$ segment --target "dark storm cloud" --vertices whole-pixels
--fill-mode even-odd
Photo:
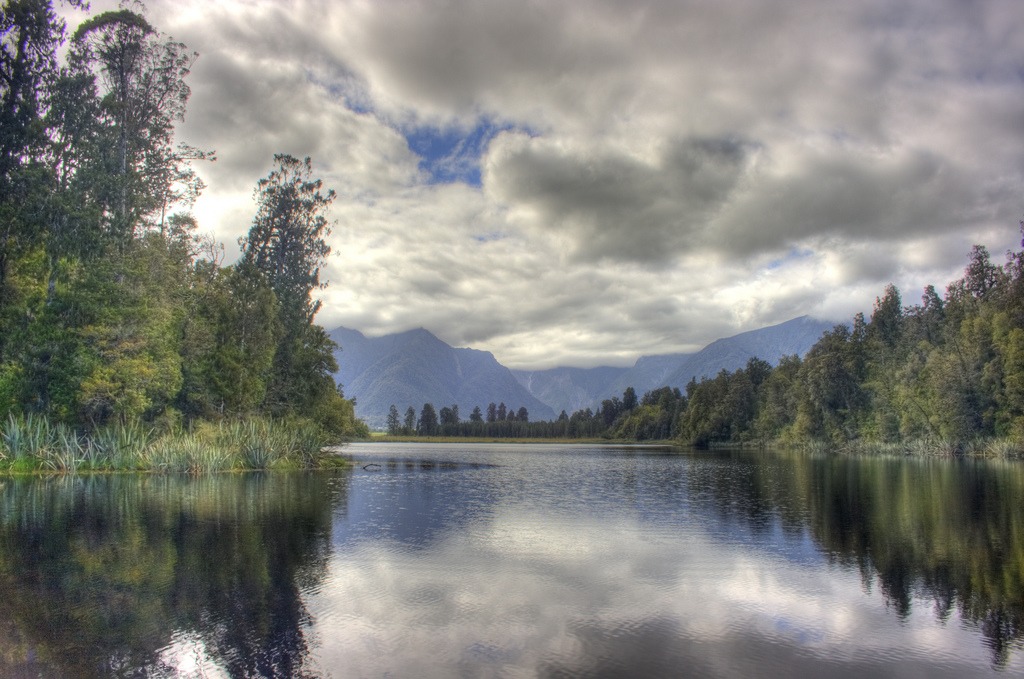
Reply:
[[[731,139],[694,138],[668,141],[652,163],[621,153],[589,154],[531,143],[500,152],[488,171],[498,197],[505,202],[535,208],[537,228],[563,229],[572,235],[578,260],[611,259],[665,264],[681,249],[687,248],[715,210],[726,201],[744,171],[750,145]]]
[[[803,159],[800,167],[785,174],[761,177],[736,198],[715,225],[719,227],[715,233],[716,245],[738,255],[785,248],[813,237],[841,237],[854,241],[895,241],[961,228],[976,218],[984,196],[956,166],[926,151],[912,153],[876,156],[855,153],[817,154]]]

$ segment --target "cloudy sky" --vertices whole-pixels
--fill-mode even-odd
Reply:
[[[926,283],[942,288],[960,273],[973,243],[985,244],[999,263],[1019,241],[1018,224],[1024,212],[1024,5],[1018,0],[863,0],[844,2],[797,0],[610,0],[536,1],[148,0],[148,17],[156,27],[200,53],[189,80],[193,94],[179,139],[217,152],[218,161],[198,168],[209,187],[194,210],[202,228],[226,243],[230,260],[252,220],[254,183],[269,172],[275,152],[312,157],[314,169],[337,194],[321,325],[354,327],[371,336],[423,326],[451,344],[490,350],[510,368],[631,364],[638,355],[697,350],[712,340],[807,314],[840,322],[870,307],[889,281],[900,287],[906,304],[917,303]],[[93,0],[93,14],[117,3]]]

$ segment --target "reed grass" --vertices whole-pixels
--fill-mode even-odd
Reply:
[[[319,428],[305,421],[281,421],[262,419],[198,424],[189,430],[180,427],[159,434],[141,423],[115,424],[85,435],[61,423],[54,424],[39,416],[28,415],[23,417],[10,417],[0,427],[0,473],[36,472],[41,471],[68,473],[91,471],[139,471],[198,474],[234,470],[260,470],[280,468],[312,468],[338,465],[337,457],[324,449],[329,442]]]

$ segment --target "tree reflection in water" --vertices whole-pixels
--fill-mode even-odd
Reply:
[[[234,676],[294,677],[304,675],[309,619],[299,593],[322,579],[329,553],[332,512],[347,491],[347,474],[275,474],[210,475],[203,477],[117,475],[3,481],[0,496],[0,636],[0,676],[144,676],[176,674],[183,664],[200,662]]]
[[[339,562],[371,578],[380,563],[361,564],[359,553],[389,556],[424,578],[421,584],[458,594],[470,581],[485,589],[505,560],[512,562],[511,582],[524,573],[551,576],[551,564],[561,564],[565,582],[577,587],[565,601],[607,601],[606,591],[590,592],[579,575],[590,573],[598,586],[610,585],[601,562],[578,558],[558,562],[559,548],[545,553],[542,573],[529,558],[511,561],[499,548],[488,561],[494,521],[509,515],[513,532],[544,507],[584,528],[596,514],[615,525],[641,529],[653,523],[652,545],[686,527],[757,556],[775,545],[793,549],[778,561],[819,569],[823,557],[836,568],[859,573],[865,590],[880,592],[893,615],[908,622],[914,608],[943,622],[958,619],[981,635],[999,669],[1024,642],[1024,465],[1010,463],[891,458],[855,458],[742,451],[664,456],[648,466],[627,457],[542,458],[456,472],[440,466],[385,465],[385,473],[361,473],[359,486],[347,474],[218,475],[199,478],[124,475],[3,481],[0,487],[0,676],[161,676],[184,671],[235,676],[313,676],[312,658],[352,654],[337,637],[310,638],[314,625],[304,603],[335,587]],[[731,644],[697,646],[679,632],[680,621],[653,599],[650,617],[591,619],[572,607],[563,610],[568,637],[580,655],[546,659],[532,670],[552,676],[595,673],[598,668],[636,668],[636,652],[670,666],[693,666],[726,658],[745,676],[747,658],[759,658],[752,671],[775,658],[780,673],[798,652],[749,630],[736,631],[742,647],[766,647],[745,657]],[[688,543],[667,539],[667,552],[653,550],[642,567],[623,556],[622,568],[634,573],[662,573],[671,580]],[[383,640],[408,642],[393,609],[372,600]],[[806,673],[875,668],[806,655]],[[507,660],[477,638],[470,629],[466,639],[483,666],[497,667]],[[357,611],[343,587],[320,603]],[[451,547],[456,558],[473,557],[446,577]],[[441,605],[434,625],[458,627]],[[403,604],[403,583],[395,582],[393,605]],[[433,626],[423,636],[433,646],[440,645]],[[525,529],[527,555],[537,546]],[[404,609],[417,617],[433,607]],[[489,608],[473,624],[488,622]],[[530,466],[534,483],[524,482]]]
[[[692,475],[691,485],[711,494],[722,516],[740,513],[755,532],[774,511],[788,529],[799,530],[807,524],[816,543],[833,563],[858,568],[866,589],[878,587],[890,608],[901,618],[909,617],[915,599],[930,599],[937,617],[944,622],[955,607],[963,620],[980,631],[997,667],[1006,663],[1010,650],[1024,648],[1024,502],[1024,467],[1020,463],[970,460],[842,457],[798,454],[773,456],[760,455],[756,463],[739,466],[746,473]],[[752,453],[736,452],[735,457],[749,457]]]

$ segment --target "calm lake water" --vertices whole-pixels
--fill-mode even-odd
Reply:
[[[344,449],[358,463],[353,472],[225,475],[197,478],[125,475],[0,481],[0,676],[553,677],[955,677],[1024,675],[1024,465],[994,462],[838,457],[729,451],[695,452],[640,447],[356,444]]]

